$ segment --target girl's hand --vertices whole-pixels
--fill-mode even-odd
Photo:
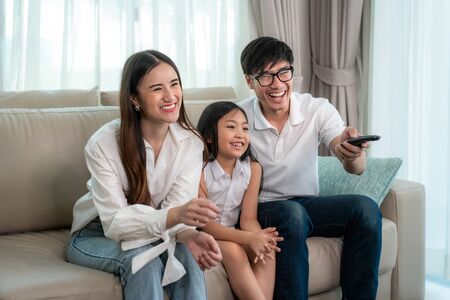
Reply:
[[[268,227],[263,230],[272,235],[272,238],[270,242],[269,242],[271,246],[272,250],[273,250],[276,252],[281,252],[281,249],[278,247],[277,246],[278,243],[283,241],[285,239],[282,237],[280,237],[278,232],[275,227]]]
[[[250,241],[249,246],[255,255],[253,262],[256,263],[260,260],[265,264],[265,257],[273,260],[274,258],[275,252],[280,252],[281,250],[277,245],[277,243],[283,241],[283,238],[279,236],[278,232],[277,232],[275,227],[268,227],[254,234],[253,238]]]
[[[186,241],[186,245],[192,254],[197,263],[202,270],[209,269],[213,267],[222,260],[222,255],[219,247],[217,243],[214,238],[210,235],[204,232],[197,231],[188,237]]]
[[[204,198],[194,198],[185,204],[179,207],[178,215],[178,219],[179,223],[183,223],[190,226],[202,227],[209,222],[214,221],[217,217],[219,210],[215,204],[209,200]]]
[[[274,239],[272,232],[276,229],[273,228],[267,228],[258,232],[252,232],[248,241],[247,245],[251,251],[255,255],[254,264],[260,260],[265,263],[264,257],[267,257],[273,260],[271,243]]]

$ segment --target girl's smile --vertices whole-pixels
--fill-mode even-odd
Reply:
[[[240,110],[236,109],[231,111],[220,119],[217,124],[218,134],[218,152],[217,157],[219,160],[225,158],[230,158],[237,159],[241,157],[247,149],[249,142],[248,124],[246,119],[244,115]]]

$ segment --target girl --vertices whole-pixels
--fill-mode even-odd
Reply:
[[[75,203],[73,214],[72,235],[67,251],[67,258],[69,262],[112,273],[121,278],[124,299],[163,299],[163,287],[167,287],[170,299],[206,299],[206,294],[202,269],[211,268],[221,260],[221,253],[213,237],[206,233],[196,231],[193,226],[202,226],[217,216],[218,208],[209,200],[196,198],[202,165],[203,142],[189,124],[183,104],[181,82],[178,70],[170,58],[157,51],[150,50],[134,54],[126,61],[122,74],[120,93],[120,119],[109,122],[99,129],[90,139],[85,148],[86,162],[92,178],[88,181],[89,192]]]
[[[232,102],[220,101],[207,106],[201,116],[197,127],[207,145],[209,156],[203,170],[199,190],[200,197],[211,199],[218,207],[220,211],[216,222],[210,222],[200,229],[214,236],[218,242],[223,256],[223,264],[227,272],[232,289],[239,299],[272,299],[275,279],[275,251],[281,251],[275,244],[282,240],[273,227],[262,230],[257,220],[257,214],[258,196],[262,170],[260,165],[255,161],[250,159],[248,125],[245,112],[238,106]],[[234,229],[240,215],[240,230]]]

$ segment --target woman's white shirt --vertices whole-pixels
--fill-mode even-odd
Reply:
[[[225,172],[216,159],[213,161],[207,163],[203,171],[205,184],[207,191],[208,199],[215,203],[220,210],[220,213],[215,221],[220,224],[229,227],[234,227],[237,223],[239,216],[242,202],[244,194],[250,182],[251,174],[250,160],[248,157],[245,161],[237,160],[231,176]]]
[[[127,203],[126,193],[129,189],[128,181],[120,155],[118,139],[120,120],[114,120],[101,127],[89,140],[85,148],[86,163],[92,177],[87,184],[89,192],[77,201],[74,207],[73,216],[72,233],[82,228],[99,215],[106,237],[122,242],[122,249],[129,249],[145,245],[160,239],[172,241],[175,234],[188,227],[180,224],[168,230],[166,228],[166,221],[168,208],[184,204],[198,195],[198,185],[201,173],[203,144],[197,136],[176,123],[169,125],[169,130],[164,141],[156,163],[151,145],[144,140],[146,157],[147,180],[154,207],[140,204],[131,205]]]

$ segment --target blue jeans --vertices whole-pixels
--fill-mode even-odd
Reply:
[[[341,196],[317,197],[300,197],[287,200],[259,203],[258,210],[258,220],[263,228],[272,226],[276,227],[280,235],[284,237],[284,241],[278,244],[282,251],[277,254],[276,273],[276,281],[274,295],[274,299],[308,299],[308,278],[309,274],[307,238],[311,236],[330,237],[343,237],[343,244],[340,273],[340,280],[343,299],[375,299],[378,283],[378,270],[381,251],[381,212],[376,203],[368,197],[357,195],[343,195]]]
[[[105,237],[100,221],[96,219],[77,232],[73,233],[67,249],[67,260],[72,263],[100,270],[114,274],[120,278],[123,290],[123,298],[127,300],[137,299],[163,299],[163,288],[161,283],[164,271],[164,267],[167,260],[167,252],[165,252],[158,258],[151,261],[135,274],[131,273],[131,264],[133,257],[152,247],[156,244],[125,251],[122,250],[118,242]],[[203,273],[195,261],[187,247],[181,243],[177,243],[175,250],[175,255],[182,264],[186,270],[186,274],[179,280],[171,284],[166,286],[170,299],[206,299],[206,291],[204,277]]]

